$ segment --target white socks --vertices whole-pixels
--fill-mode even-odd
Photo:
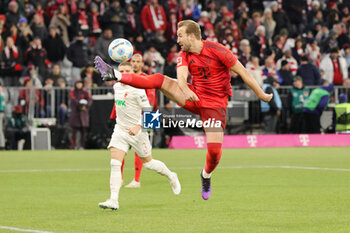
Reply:
[[[172,173],[167,167],[164,163],[158,160],[152,159],[152,160],[142,165],[148,169],[156,171],[156,172],[168,177],[169,179],[172,174]]]
[[[111,194],[110,199],[118,201],[119,195],[119,191],[122,184],[121,167],[122,163],[119,161],[115,159],[111,159],[111,165],[110,184],[110,190]]]
[[[204,168],[202,171],[202,174],[203,178],[210,178],[212,173],[208,174],[208,172],[207,174]]]

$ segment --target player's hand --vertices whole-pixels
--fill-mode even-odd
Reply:
[[[141,129],[141,125],[137,125],[133,127],[128,129],[128,131],[129,135],[134,136],[138,134],[138,133]]]
[[[273,94],[272,93],[270,94],[263,93],[263,95],[258,97],[263,101],[266,102],[272,101],[270,100],[273,98]]]
[[[197,95],[191,90],[190,89],[186,91],[185,90],[184,96],[185,94],[185,99],[192,102],[197,101],[199,101],[199,99]]]

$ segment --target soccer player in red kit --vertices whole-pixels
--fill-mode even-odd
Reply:
[[[232,88],[230,84],[231,71],[237,73],[262,101],[269,102],[274,95],[265,93],[251,75],[245,68],[229,50],[219,43],[202,40],[200,26],[195,22],[191,20],[185,20],[178,23],[177,40],[182,50],[178,58],[177,71],[177,81],[161,74],[156,74],[145,77],[138,76],[134,74],[121,74],[107,64],[99,57],[94,58],[96,67],[101,73],[104,80],[115,80],[139,88],[154,88],[159,89],[170,99],[192,112],[199,115],[203,121],[207,119],[214,118],[221,121],[221,128],[204,128],[207,140],[207,148],[206,163],[204,168],[201,172],[202,189],[201,193],[204,200],[208,199],[211,193],[211,176],[213,171],[219,163],[222,153],[221,148],[223,140],[226,123],[226,109],[228,101],[228,97],[232,95]],[[192,85],[187,83],[189,73],[192,77]]]

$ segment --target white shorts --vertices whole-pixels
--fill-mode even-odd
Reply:
[[[127,131],[122,129],[117,125],[116,124],[112,135],[111,140],[107,148],[109,149],[109,148],[113,147],[121,150],[127,153],[130,145],[135,151],[136,151],[140,158],[141,157],[147,157],[151,155],[152,146],[151,146],[147,132],[142,132],[142,128],[137,135],[133,136],[129,135]]]

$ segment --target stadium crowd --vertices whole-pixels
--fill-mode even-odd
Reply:
[[[176,77],[176,61],[179,50],[176,41],[177,22],[186,19],[192,19],[201,25],[203,39],[221,42],[233,52],[261,86],[266,83],[290,86],[300,79],[303,83],[302,88],[306,86],[320,86],[326,80],[328,84],[340,86],[350,86],[349,72],[350,62],[350,39],[349,35],[350,17],[350,2],[329,0],[291,0],[263,1],[251,0],[243,1],[233,0],[229,1],[191,0],[81,0],[2,0],[0,4],[0,81],[3,87],[15,86],[26,87],[33,85],[39,88],[52,86],[57,87],[74,87],[77,81],[82,81],[84,88],[114,85],[109,82],[102,82],[100,75],[93,67],[93,57],[97,55],[112,64],[107,49],[110,42],[115,38],[124,37],[133,43],[135,52],[143,55],[145,65],[142,70],[147,74],[163,73],[171,77]],[[43,102],[45,99],[39,91],[36,102],[40,109],[39,115],[47,117],[49,111]],[[63,114],[59,121],[64,123],[68,103],[66,98],[64,105],[57,103]],[[22,91],[18,97],[23,102],[21,112],[26,113],[26,92]],[[233,73],[232,85],[243,85],[242,80]],[[271,106],[275,114],[279,115],[277,106]]]

